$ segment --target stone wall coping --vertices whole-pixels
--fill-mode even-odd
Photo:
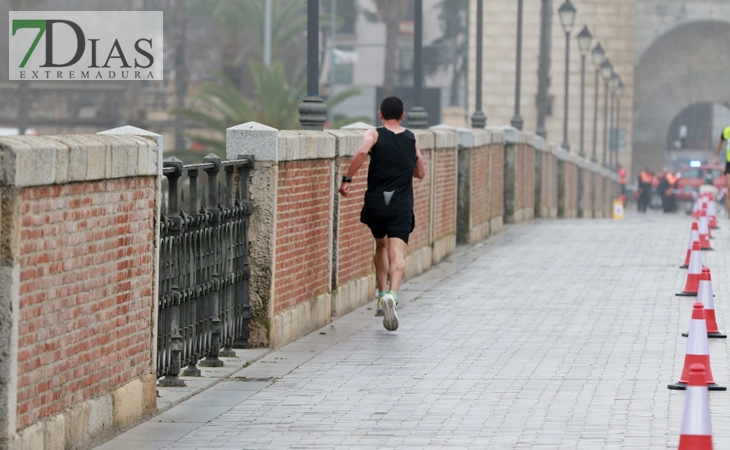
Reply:
[[[509,128],[516,131],[514,128],[508,127],[501,127],[489,126],[484,129],[492,135],[491,144],[500,144],[507,143],[505,128]]]
[[[481,147],[492,143],[492,132],[482,129],[472,129],[460,127],[456,128],[457,134],[457,143],[460,147],[471,148]]]
[[[520,143],[520,132],[515,128],[508,126],[498,127],[502,132],[503,136],[503,142],[506,144],[516,144]],[[487,129],[492,129],[492,126]]]
[[[546,149],[546,142],[544,138],[540,136],[535,135],[534,140],[534,148],[537,150],[541,151],[545,151]]]
[[[432,127],[431,130],[433,132],[435,141],[435,149],[456,149],[457,145],[457,134],[455,128],[451,127],[447,128],[440,128]]]
[[[278,136],[278,147],[277,152],[279,161],[291,161],[315,159],[327,159],[335,157],[335,137],[329,133],[321,131],[299,130],[280,130]]]
[[[366,129],[348,129],[350,130],[341,129],[339,130],[329,130],[325,131],[336,138],[335,152],[336,156],[345,157],[351,157],[356,153],[363,141],[363,139]]]
[[[0,138],[0,183],[11,186],[24,187],[49,185],[140,176],[158,176],[161,170],[159,166],[161,149],[154,137],[134,134],[122,135],[96,134],[41,136],[16,136]]]
[[[336,137],[331,132],[303,130],[279,130],[253,121],[231,127],[226,130],[226,157],[233,160],[242,154],[253,154],[257,161],[271,161],[275,162],[333,158],[336,153]]]
[[[102,135],[128,135],[145,136],[153,138],[156,142],[160,151],[158,151],[158,173],[161,177],[163,166],[163,157],[164,149],[163,136],[153,132],[133,126],[127,125],[103,131],[96,133]]]

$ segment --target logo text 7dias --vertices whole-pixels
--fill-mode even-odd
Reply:
[[[163,13],[146,11],[11,11],[9,15],[9,80],[155,80],[163,80]]]

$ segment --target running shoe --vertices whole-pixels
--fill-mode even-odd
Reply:
[[[397,297],[394,291],[389,291],[384,295],[382,296],[381,301],[384,315],[383,324],[384,328],[389,331],[393,331],[398,330],[399,322],[396,310],[397,304]]]
[[[384,314],[382,304],[382,297],[387,293],[385,292],[378,292],[377,297],[377,304],[375,316],[380,317],[384,316]]]

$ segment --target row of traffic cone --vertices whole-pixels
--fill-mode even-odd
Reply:
[[[727,390],[727,388],[716,384],[711,369],[708,338],[726,338],[726,335],[720,332],[716,321],[710,268],[702,266],[702,250],[712,250],[710,243],[711,229],[718,228],[714,200],[710,193],[709,196],[701,196],[695,203],[692,216],[699,220],[692,223],[688,248],[682,268],[687,268],[688,272],[683,292],[675,294],[679,296],[696,296],[698,301],[694,302],[689,331],[682,335],[688,337],[684,365],[679,382],[668,385],[669,389],[687,391],[679,445],[679,450],[709,450],[713,449],[710,416],[708,390]]]

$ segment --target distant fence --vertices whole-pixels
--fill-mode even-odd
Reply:
[[[163,193],[160,240],[157,375],[164,378],[159,382],[159,386],[181,386],[185,384],[179,377],[182,366],[187,366],[183,375],[200,375],[196,365],[207,367],[223,366],[218,356],[234,356],[232,348],[237,340],[243,345],[248,339],[251,310],[249,300],[248,229],[252,206],[249,196],[249,180],[254,158],[243,156],[236,160],[222,161],[215,155],[209,155],[199,164],[184,165],[178,158],[169,158],[163,162],[163,174],[168,182],[167,192]],[[206,185],[199,185],[199,176],[201,171],[207,174]],[[218,178],[219,172],[224,172],[224,192]]]

